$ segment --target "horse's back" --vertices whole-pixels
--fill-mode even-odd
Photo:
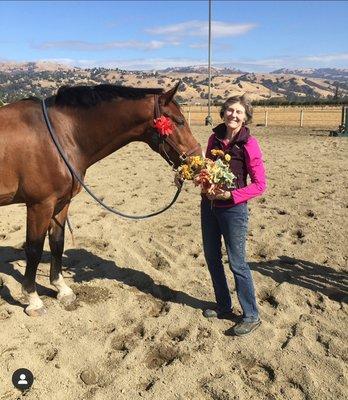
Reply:
[[[17,134],[26,133],[35,129],[37,125],[42,125],[43,121],[41,115],[42,115],[39,102],[35,100],[31,100],[23,100],[0,107],[0,136]]]

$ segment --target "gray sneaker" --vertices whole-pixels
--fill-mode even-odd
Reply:
[[[260,318],[258,321],[250,322],[243,322],[239,323],[234,326],[232,331],[234,335],[239,336],[247,335],[259,327],[261,323],[261,322]]]

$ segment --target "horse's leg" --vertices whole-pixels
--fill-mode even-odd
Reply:
[[[57,299],[65,305],[71,304],[76,298],[76,297],[71,288],[68,287],[65,282],[62,275],[62,256],[64,249],[64,240],[65,224],[67,216],[69,204],[67,204],[60,213],[53,217],[51,221],[51,225],[49,231],[49,243],[51,251],[51,257],[50,280],[51,284],[57,288],[58,292]]]
[[[45,237],[49,226],[53,211],[53,204],[34,204],[36,205],[27,206],[27,227],[25,251],[26,253],[27,263],[22,287],[22,291],[29,301],[29,304],[24,311],[30,316],[39,316],[45,313],[46,310],[43,303],[39,297],[36,290],[36,274],[38,265],[41,259]]]

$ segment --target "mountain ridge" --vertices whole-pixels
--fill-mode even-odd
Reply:
[[[7,103],[29,96],[45,97],[54,94],[60,86],[69,85],[93,85],[109,83],[119,85],[139,87],[161,87],[166,90],[174,86],[177,81],[181,81],[177,97],[182,102],[205,104],[208,98],[208,84],[207,67],[201,65],[186,67],[179,67],[148,71],[131,71],[115,68],[82,68],[69,66],[65,64],[44,61],[23,63],[7,62],[1,61],[0,66],[0,100]],[[218,102],[235,94],[240,95],[245,93],[253,100],[266,100],[272,98],[286,99],[292,101],[299,98],[316,99],[342,98],[348,96],[348,70],[335,68],[317,69],[279,69],[269,73],[262,73],[248,72],[226,67],[220,68],[212,67],[211,90],[212,100]]]

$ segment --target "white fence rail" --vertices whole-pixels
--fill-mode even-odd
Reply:
[[[272,126],[278,126],[309,127],[327,129],[337,129],[342,122],[342,107],[302,107],[304,108],[296,107],[254,107],[253,125]],[[208,113],[208,108],[204,106],[181,106],[182,110],[187,120],[190,125],[204,125],[206,117]],[[218,124],[221,120],[219,114],[220,108],[216,107],[211,107],[211,115],[213,120],[213,124]]]

